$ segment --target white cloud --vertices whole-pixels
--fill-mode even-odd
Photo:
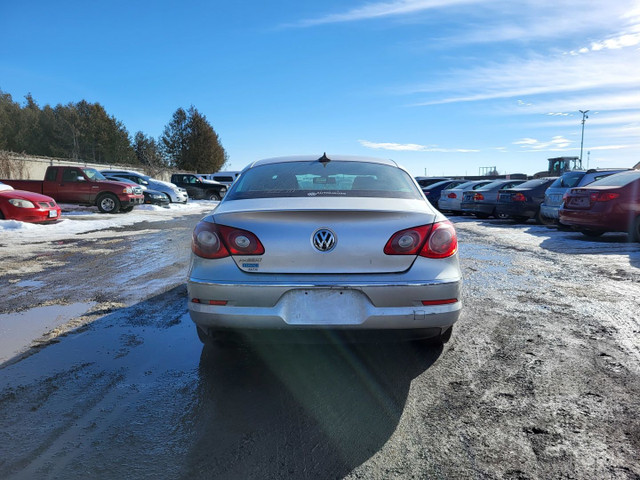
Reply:
[[[396,0],[396,1],[369,3],[357,8],[352,9],[342,13],[331,14],[312,19],[303,20],[287,26],[308,27],[326,24],[350,22],[357,21],[394,16],[406,15],[423,11],[459,5],[468,5],[473,4],[486,3],[486,0]]]
[[[527,151],[565,151],[571,147],[573,142],[561,136],[554,136],[550,141],[541,141],[531,138],[524,138],[513,142],[514,145],[518,145]]]
[[[402,151],[436,152],[447,153],[470,153],[477,152],[480,150],[468,149],[453,149],[441,148],[435,145],[405,144],[385,142],[385,143],[372,142],[365,140],[359,140],[359,143],[366,148],[381,150]]]

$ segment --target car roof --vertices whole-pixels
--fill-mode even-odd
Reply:
[[[135,175],[144,176],[148,176],[142,173],[130,170],[118,170],[112,169],[114,170],[100,170],[101,173],[116,174],[131,174]]]
[[[295,156],[291,156],[275,157],[258,160],[248,165],[246,168],[252,168],[256,166],[268,164],[291,162],[308,162],[317,161],[321,158],[316,155],[299,155]],[[330,161],[349,161],[358,162],[375,163],[398,167],[400,166],[395,161],[388,159],[383,159],[371,157],[343,155],[327,155]]]

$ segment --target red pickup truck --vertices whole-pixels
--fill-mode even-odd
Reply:
[[[131,185],[126,183],[108,180],[98,171],[92,168],[69,166],[51,166],[47,168],[44,180],[0,180],[4,183],[10,185],[16,189],[24,190],[38,193],[52,197],[59,203],[70,203],[84,205],[96,205],[101,212],[105,213],[130,212],[134,206],[144,203],[144,195],[140,193],[135,193]]]

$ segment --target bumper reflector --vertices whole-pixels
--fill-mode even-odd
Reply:
[[[223,306],[227,304],[229,302],[225,300],[202,300],[198,298],[192,298],[191,301],[193,303],[215,305]]]
[[[422,303],[423,305],[428,306],[441,305],[457,303],[458,299],[454,298],[452,299],[432,300],[423,300]]]

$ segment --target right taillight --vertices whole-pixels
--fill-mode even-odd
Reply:
[[[511,200],[517,202],[523,202],[527,201],[527,200],[526,196],[522,193],[518,192],[512,196]]]
[[[617,198],[620,196],[618,193],[604,192],[596,192],[590,194],[590,198],[592,202],[604,202],[612,200]]]
[[[420,256],[431,258],[444,258],[452,256],[457,252],[458,246],[457,235],[454,227],[452,223],[448,221],[444,221],[435,223],[420,253]]]
[[[474,200],[476,201],[480,201],[484,200],[484,195],[480,193],[475,193],[474,196]]]
[[[260,255],[264,253],[264,248],[255,234],[244,230],[203,221],[197,224],[193,232],[191,247],[194,254],[203,258],[213,259],[222,258],[232,255]]]
[[[429,225],[425,225],[404,230],[395,233],[389,240],[385,246],[384,253],[388,255],[418,255],[429,258],[445,258],[454,255],[457,251],[458,244],[455,229],[450,221],[444,221]]]

